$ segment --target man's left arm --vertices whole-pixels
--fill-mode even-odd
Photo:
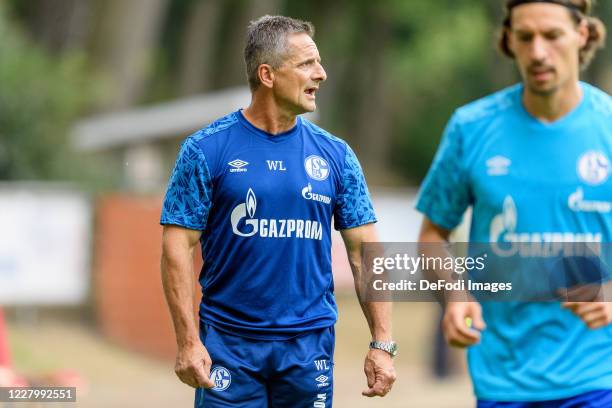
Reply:
[[[378,238],[374,223],[370,223],[356,227],[341,230],[341,234],[345,244],[349,261],[354,279],[355,287],[359,302],[368,323],[372,337],[372,341],[387,342],[392,342],[391,302],[367,302],[364,298],[365,294],[360,290],[360,286],[364,279],[362,265],[362,242],[377,242]],[[391,355],[385,351],[377,349],[370,349],[365,357],[364,370],[367,378],[368,388],[361,393],[365,396],[371,397],[378,396],[385,396],[391,389],[396,377]]]

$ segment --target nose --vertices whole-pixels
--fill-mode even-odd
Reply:
[[[317,63],[315,69],[313,73],[313,80],[317,81],[318,82],[322,82],[326,80],[327,76],[326,72],[322,65],[323,64]]]
[[[547,54],[547,50],[546,41],[542,38],[540,36],[536,36],[533,40],[531,44],[530,51],[530,56],[533,61],[542,61],[546,59]]]

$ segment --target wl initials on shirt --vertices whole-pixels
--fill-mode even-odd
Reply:
[[[327,360],[316,360],[314,361],[317,371],[326,370],[330,369],[329,368]]]
[[[274,171],[286,171],[283,161],[270,160],[266,160],[269,170]]]

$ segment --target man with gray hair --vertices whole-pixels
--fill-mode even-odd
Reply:
[[[249,106],[226,116],[188,137],[182,146],[168,186],[161,218],[163,230],[162,276],[166,297],[174,324],[178,347],[175,370],[180,380],[196,389],[196,407],[332,407],[334,331],[337,315],[331,267],[331,220],[342,235],[357,285],[361,276],[361,243],[376,240],[375,215],[361,168],[349,145],[298,115],[315,110],[316,92],[326,77],[314,39],[312,24],[282,16],[265,16],[249,25],[245,50],[247,77],[253,95]],[[397,350],[391,335],[390,304],[366,302],[359,298],[373,337],[364,363],[367,380],[366,396],[385,396],[396,378],[391,359]],[[193,314],[193,251],[199,242],[205,262],[199,277],[203,295],[199,311],[199,333]]]

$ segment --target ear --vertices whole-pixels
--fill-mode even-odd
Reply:
[[[264,87],[271,88],[273,87],[274,79],[274,74],[273,70],[271,66],[267,64],[260,64],[257,71],[260,82]]]
[[[579,23],[578,27],[579,41],[579,45],[580,49],[584,48],[587,45],[589,37],[589,26],[588,21],[584,17],[580,23]]]

